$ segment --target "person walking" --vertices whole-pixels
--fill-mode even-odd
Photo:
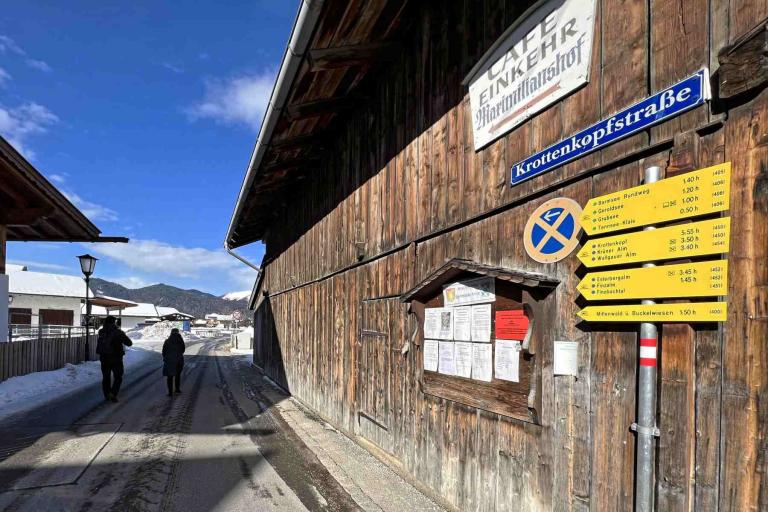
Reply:
[[[163,374],[167,379],[168,396],[172,396],[174,391],[181,394],[180,384],[184,361],[185,344],[183,339],[177,328],[173,328],[169,336],[165,341],[162,349],[163,363]]]
[[[116,318],[112,316],[107,316],[104,323],[103,327],[99,330],[96,351],[100,359],[102,375],[102,388],[106,401],[118,402],[117,396],[120,389],[124,372],[123,360],[124,352],[123,345],[128,346],[132,345],[131,339],[120,329],[116,326]]]

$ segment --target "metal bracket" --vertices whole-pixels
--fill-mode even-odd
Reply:
[[[653,427],[647,427],[639,425],[636,423],[632,423],[629,429],[641,435],[651,436],[659,438],[661,433],[659,428],[655,426]]]

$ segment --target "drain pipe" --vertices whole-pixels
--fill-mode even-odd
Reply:
[[[233,250],[229,248],[226,242],[224,245],[226,252],[243,263],[255,270],[256,270],[260,275],[262,271],[261,267],[258,266],[252,263],[233,251]]]

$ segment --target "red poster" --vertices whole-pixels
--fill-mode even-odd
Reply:
[[[529,320],[522,309],[495,312],[495,338],[499,339],[514,340],[524,340],[529,326]]]

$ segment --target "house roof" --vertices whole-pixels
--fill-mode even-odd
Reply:
[[[85,298],[85,284],[83,278],[66,275],[36,272],[22,271],[24,272],[13,272],[9,274],[9,293],[17,294],[60,297]]]
[[[300,3],[298,16],[292,31],[235,207],[225,241],[226,247],[235,248],[262,239],[275,218],[274,212],[307,176],[318,171],[322,147],[328,145],[327,139],[349,113],[360,107],[366,89],[375,84],[376,76],[385,71],[384,64],[403,52],[399,42],[406,30],[406,10],[419,3],[400,0],[385,0],[377,2],[350,2],[342,0],[327,0],[323,2],[305,0]]]
[[[477,263],[469,260],[453,258],[449,260],[443,265],[435,270],[416,286],[400,297],[403,302],[429,297],[442,290],[442,284],[464,276],[468,273],[484,276],[489,276],[502,280],[515,283],[528,288],[554,288],[561,282],[556,278],[543,274],[520,270],[493,266]]]
[[[27,271],[27,267],[23,265],[10,264],[6,264],[5,267],[5,272],[6,274],[10,274],[12,272],[16,272]]]
[[[206,314],[205,317],[207,319],[213,319],[219,321],[233,321],[233,315],[219,314],[214,314]]]
[[[4,185],[0,189],[0,202],[3,206],[0,216],[0,224],[7,225],[7,240],[12,241],[85,241],[90,242],[107,241],[127,241],[127,239],[102,237],[100,230],[10,144],[0,136],[0,173]]]
[[[123,310],[121,315],[124,317],[143,317],[148,318],[153,317],[157,317],[158,313],[155,305],[148,303],[138,303],[137,306],[127,308]]]
[[[158,316],[162,316],[179,313],[177,309],[172,307],[156,306],[156,308]]]

